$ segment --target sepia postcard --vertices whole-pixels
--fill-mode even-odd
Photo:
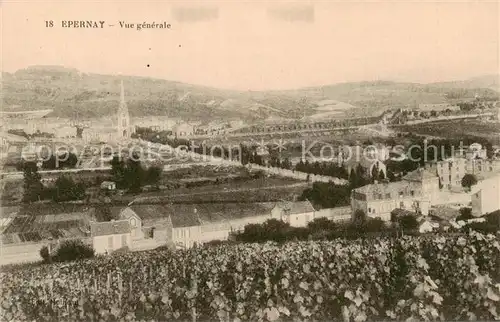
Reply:
[[[395,321],[500,320],[500,1],[346,1],[259,1],[5,0],[0,3],[0,166],[0,321]]]

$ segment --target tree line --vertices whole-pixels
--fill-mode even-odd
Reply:
[[[36,162],[26,162],[23,166],[23,187],[24,189],[22,202],[27,203],[45,200],[52,200],[56,202],[61,202],[79,200],[85,199],[86,193],[85,195],[86,185],[82,182],[75,182],[70,176],[61,176],[56,179],[53,187],[47,187],[42,184],[41,180],[41,176],[38,172],[38,168]]]

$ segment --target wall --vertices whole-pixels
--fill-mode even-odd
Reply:
[[[309,181],[314,182],[333,182],[339,185],[344,185],[348,184],[348,181],[340,178],[318,175],[311,174],[285,169],[274,167],[267,167],[254,164],[249,164],[246,168],[252,169],[261,170],[267,173],[277,175],[279,176],[292,178],[300,180],[307,180],[309,175]],[[175,149],[170,146],[156,143],[156,144],[140,139],[138,142],[148,145],[148,142],[152,146],[163,150],[164,151],[173,151],[179,157],[187,161],[188,160],[192,161],[196,160],[201,161],[207,161],[213,164],[218,164],[238,166],[242,166],[242,164],[238,161],[224,159],[207,155],[198,154],[191,151],[182,151]]]
[[[201,233],[200,242],[208,242],[214,240],[226,240],[229,238],[229,234],[231,230],[231,226],[230,226],[229,222],[219,222],[217,223],[213,223],[205,224],[201,226]]]
[[[480,183],[481,189],[477,193],[472,196],[472,211],[475,216],[480,216],[500,209],[500,176],[496,176]]]
[[[270,214],[265,214],[267,215],[262,215],[247,217],[229,220],[230,228],[233,231],[239,231],[243,230],[245,225],[250,224],[261,224],[268,220],[268,219],[272,219]]]
[[[415,210],[413,206],[415,201],[418,201],[421,205],[421,211],[425,216],[428,212],[428,201],[423,199],[422,197],[409,197],[405,198],[395,199],[373,200],[365,201],[351,199],[351,203],[352,209],[352,214],[354,214],[356,210],[362,210],[368,217],[375,218],[379,217],[386,221],[390,220],[390,214],[394,209],[399,208],[403,208],[411,211]]]
[[[109,235],[99,236],[93,237],[93,246],[97,254],[105,254],[106,252],[110,252],[121,248],[125,246],[132,247],[131,233],[126,234],[121,234]],[[109,239],[111,236],[113,239],[113,243],[112,247],[109,247]],[[124,246],[122,243],[122,236],[125,236],[126,240],[126,244]]]
[[[182,245],[182,247],[187,248],[193,247],[194,243],[200,243],[202,239],[201,226],[195,226],[191,227],[180,227],[172,229],[172,240],[174,244],[178,245]]]
[[[350,220],[352,216],[352,212],[351,207],[347,206],[345,207],[327,208],[316,211],[314,215],[314,218],[323,218],[323,217],[336,222]]]
[[[41,248],[45,246],[49,246],[50,243],[54,244],[54,242],[44,241],[45,242],[33,243],[21,243],[17,244],[1,245],[0,250],[0,265],[12,264],[33,262],[41,260],[40,253]],[[82,241],[87,244],[92,245],[92,238],[81,238]],[[61,239],[60,242],[70,239]]]
[[[308,223],[314,220],[314,212],[308,212],[310,213],[296,214],[291,214],[287,216],[287,220],[291,227],[306,227]]]

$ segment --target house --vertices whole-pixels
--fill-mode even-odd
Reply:
[[[150,238],[156,241],[156,243],[160,245],[169,243],[171,231],[171,222],[169,218],[170,211],[167,205],[149,204],[151,205],[132,205],[120,210],[119,215],[120,219],[126,220],[130,221],[132,238],[135,240],[145,238],[149,239]]]
[[[472,212],[473,216],[477,217],[489,213],[493,212],[500,209],[500,174],[498,174],[493,176],[478,183],[477,190],[471,197],[472,208]]]
[[[443,187],[448,189],[461,188],[461,181],[465,174],[472,174],[478,176],[482,176],[494,173],[500,173],[500,159],[487,159],[487,151],[479,144],[475,143],[470,145],[467,149],[456,151],[455,156],[442,161],[432,162],[428,163],[426,167],[428,170],[436,172]]]
[[[430,171],[421,168],[413,171],[404,176],[402,180],[413,183],[416,186],[420,186],[421,191],[422,195],[427,196],[431,204],[432,204],[436,201],[440,191],[439,186],[439,177],[434,173]]]
[[[202,238],[201,223],[197,215],[195,207],[193,213],[177,214],[170,216],[172,230],[171,235],[171,240],[176,247],[183,249],[190,248],[196,245],[201,243]]]
[[[278,203],[271,211],[271,218],[281,220],[289,224],[293,227],[305,227],[310,222],[314,220],[315,210],[311,203],[308,201],[302,201],[298,202],[286,202]]]
[[[92,222],[90,226],[91,228],[91,236],[94,250],[98,254],[106,254],[125,247],[130,247],[132,242],[131,237],[131,228],[128,220],[117,220],[119,221],[97,222]]]
[[[112,181],[103,181],[100,186],[101,189],[104,190],[116,190],[116,183]]]
[[[378,217],[385,221],[391,220],[391,213],[394,209],[398,208],[421,212],[422,214],[427,215],[429,210],[430,204],[429,197],[423,194],[421,185],[412,181],[402,180],[403,181],[388,183],[377,183],[368,185],[355,189],[351,193],[351,207],[353,215],[358,210],[362,211],[369,217],[374,218]]]

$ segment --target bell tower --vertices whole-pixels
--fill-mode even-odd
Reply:
[[[125,100],[123,81],[121,81],[120,103],[118,111],[117,120],[117,129],[118,133],[117,137],[120,139],[128,139],[131,135],[132,129],[130,125],[130,121],[128,109]]]

